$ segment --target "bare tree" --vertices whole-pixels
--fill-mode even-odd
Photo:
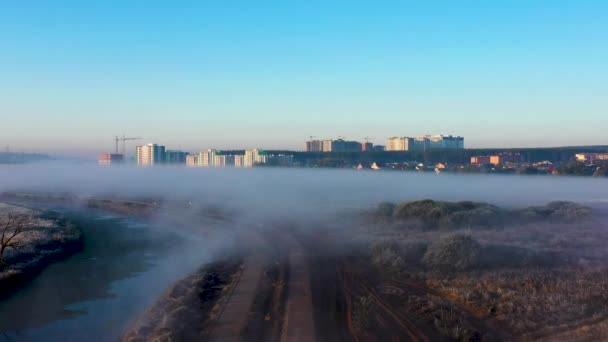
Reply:
[[[6,266],[7,264],[4,259],[4,254],[6,250],[10,248],[15,249],[19,248],[22,244],[16,238],[30,227],[33,225],[33,218],[29,215],[21,215],[9,212],[4,220],[0,221],[0,266]]]

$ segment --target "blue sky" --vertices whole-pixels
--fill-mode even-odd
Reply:
[[[124,133],[144,137],[144,142],[156,142],[187,150],[252,147],[301,149],[309,135],[323,138],[342,136],[356,140],[368,136],[381,145],[387,136],[443,133],[463,135],[468,147],[549,146],[608,143],[608,1],[596,1],[190,1],[19,1],[0,1],[0,146],[11,145],[13,149],[69,153],[101,152],[112,148],[112,135]]]

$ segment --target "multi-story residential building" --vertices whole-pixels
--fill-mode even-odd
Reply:
[[[413,150],[414,143],[415,139],[410,137],[389,137],[386,142],[386,145],[385,150],[388,151],[404,151]]]
[[[422,151],[442,149],[464,149],[464,137],[439,135],[435,136],[426,135],[418,138],[404,137],[391,137],[387,139],[386,151]]]
[[[268,159],[268,157],[266,153],[257,149],[252,149],[254,150],[246,150],[245,153],[243,160],[243,167],[247,168],[252,167],[256,164],[263,164],[267,163]]]
[[[235,155],[234,158],[234,166],[240,168],[244,167],[244,160],[245,156],[243,155]]]
[[[309,152],[332,152],[333,148],[333,140],[312,140],[306,142],[306,151]]]
[[[98,164],[101,165],[109,165],[118,163],[122,163],[124,162],[124,158],[122,154],[113,154],[103,153],[105,154],[100,154],[98,157]]]
[[[369,142],[366,142],[362,144],[362,151],[373,151],[373,143]]]
[[[234,167],[235,165],[235,155],[226,155],[225,158],[225,165],[227,166]]]
[[[226,167],[226,155],[221,154],[217,153],[219,154],[214,155],[213,162],[213,167]]]
[[[464,138],[459,136],[445,135],[436,135],[434,136],[426,135],[420,138],[429,140],[429,149],[464,149]]]
[[[165,162],[165,146],[161,146],[156,144],[151,144],[136,146],[136,159],[137,165],[146,166],[161,164]]]
[[[186,156],[186,165],[189,167],[195,167],[199,166],[198,163],[198,154],[190,154]]]
[[[198,165],[202,167],[213,167],[214,165],[214,158],[216,154],[216,150],[209,150],[205,151],[199,152],[198,157]]]
[[[331,152],[361,152],[362,150],[362,146],[360,142],[354,141],[346,141],[342,139],[339,139],[331,141]]]
[[[165,153],[165,163],[172,164],[182,164],[186,163],[186,159],[189,154],[187,152],[171,150],[167,150]]]
[[[319,140],[312,140],[306,142],[306,151],[309,152],[322,152],[323,150],[323,141]]]

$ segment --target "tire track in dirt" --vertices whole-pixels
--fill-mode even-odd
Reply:
[[[292,236],[284,235],[282,238],[284,246],[289,252],[288,256],[289,270],[289,277],[287,291],[287,297],[285,309],[285,315],[280,342],[304,342],[315,341],[315,331],[313,313],[311,284],[310,281],[310,272],[306,254],[303,248]]]

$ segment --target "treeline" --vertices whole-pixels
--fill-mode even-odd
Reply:
[[[576,153],[608,152],[608,145],[600,146],[583,146],[548,148],[527,148],[493,149],[438,150],[424,151],[380,151],[358,152],[304,152],[282,151],[267,151],[274,154],[282,153],[292,155],[294,163],[299,166],[318,167],[350,167],[360,163],[367,164],[375,163],[382,164],[410,162],[414,161],[426,164],[444,163],[461,164],[470,164],[470,158],[474,156],[495,155],[499,153],[520,153],[522,163],[531,163],[548,160],[554,163],[565,163],[573,160]]]

